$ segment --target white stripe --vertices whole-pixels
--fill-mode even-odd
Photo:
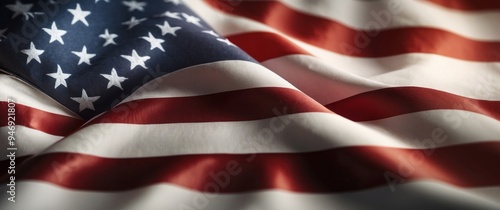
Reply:
[[[304,55],[294,55],[273,59],[263,62],[264,65],[280,75],[302,91],[306,93],[319,102],[324,104],[339,100],[362,92],[384,87],[399,86],[416,86],[432,88],[472,98],[490,100],[500,100],[500,85],[495,78],[500,78],[500,62],[475,62],[456,59],[434,54],[412,53],[380,58],[361,58],[338,54],[300,41],[285,35],[263,24],[248,19],[222,13],[200,1],[188,1],[187,3],[197,11],[213,27],[220,33],[225,36],[249,32],[270,32],[282,36],[319,59]],[[338,88],[346,91],[334,91],[332,95],[323,92],[331,93]],[[293,75],[286,73],[293,71]]]
[[[223,153],[247,154],[254,153],[287,153],[317,151],[327,149],[350,146],[381,146],[403,148],[432,148],[460,144],[497,141],[500,134],[500,121],[479,114],[454,110],[434,110],[430,111],[402,115],[381,120],[361,123],[353,122],[337,115],[324,113],[306,113],[287,115],[275,118],[253,121],[231,122],[187,123],[146,125],[123,124],[97,124],[86,127],[62,140],[44,152],[48,153],[57,152],[68,152],[81,153],[104,157],[119,158],[146,157],[192,154]],[[283,108],[277,109],[283,113]]]
[[[500,63],[467,62],[436,55],[414,54],[410,55],[389,57],[381,59],[354,59],[348,63],[343,61],[341,57],[330,59],[328,63],[321,59],[306,55],[291,55],[268,60],[261,63],[276,73],[312,98],[322,104],[328,104],[357,94],[382,88],[412,86],[435,89],[471,98],[489,100],[500,100],[500,84],[496,78],[500,78]],[[365,72],[379,71],[376,76],[359,76]]]
[[[275,209],[300,210],[306,209],[315,210],[348,209],[445,209],[480,209],[484,210],[500,208],[498,197],[500,191],[500,187],[476,188],[464,189],[433,181],[421,181],[398,185],[395,192],[391,192],[388,186],[384,186],[356,192],[323,194],[297,193],[278,190],[270,190],[255,192],[232,194],[207,194],[168,184],[158,184],[140,189],[118,192],[105,192],[81,191],[62,188],[48,183],[33,181],[23,181],[16,184],[16,203],[7,201],[6,185],[1,185],[0,208],[12,210],[38,209],[43,210],[65,210],[69,208],[75,210],[106,210],[110,209],[123,210],[135,210],[139,209],[156,210],[164,209],[175,210],[240,210]]]
[[[6,101],[11,98],[16,103],[31,107],[56,114],[67,116],[80,119],[77,115],[67,109],[48,96],[44,94],[38,90],[23,82],[8,75],[0,74],[0,101]]]
[[[344,74],[352,74],[369,79],[373,79],[394,72],[403,70],[418,71],[425,72],[417,77],[409,77],[419,83],[421,77],[425,75],[425,79],[438,77],[448,85],[451,83],[459,83],[454,86],[462,85],[458,93],[462,93],[466,96],[482,99],[500,99],[500,84],[491,82],[496,78],[500,78],[500,62],[485,62],[471,61],[448,57],[442,55],[426,53],[407,53],[391,56],[376,58],[371,58],[357,57],[341,54],[323,49],[298,40],[273,30],[265,30],[263,31],[277,34],[304,50],[313,56],[305,55],[290,55],[296,57],[307,60],[310,64],[306,65],[307,69],[316,67],[316,65],[327,65],[329,69],[340,71]],[[475,90],[482,87],[495,90],[497,94],[491,94],[487,96],[473,92],[469,89]],[[460,78],[460,81],[455,80],[458,74],[464,74],[468,77]],[[235,34],[254,31],[242,31],[249,29],[246,28],[241,31],[234,31]],[[471,81],[463,82],[463,79],[469,78],[476,79]],[[478,82],[485,85],[477,85]],[[450,89],[450,93],[456,90]],[[253,22],[252,25],[260,23]],[[269,62],[265,61],[262,63],[266,64]],[[274,63],[273,59],[268,60]],[[238,22],[242,20],[234,20]],[[380,82],[385,82],[385,79]],[[266,67],[270,68],[267,64]],[[431,86],[436,84],[432,83]]]
[[[224,13],[218,10],[213,8],[202,1],[186,1],[185,3],[194,11],[198,14],[213,28],[219,33],[225,36],[233,34],[237,34],[247,32],[259,31],[278,32],[278,31],[264,24],[245,18],[240,17],[233,15]]]
[[[389,57],[377,60],[373,59],[357,59],[347,63],[342,61],[342,57],[336,57],[330,62],[337,62],[337,65],[331,65],[319,59],[306,55],[291,55],[269,60],[261,64],[275,72],[276,74],[257,64],[245,61],[222,61],[190,67],[158,78],[149,82],[140,88],[122,102],[147,98],[158,98],[192,96],[209,94],[234,90],[262,87],[282,87],[296,89],[289,82],[320,103],[327,104],[361,93],[387,87],[412,86],[430,88],[476,99],[493,100],[500,100],[500,84],[493,78],[500,78],[500,63],[488,63],[463,61],[436,55],[414,54],[410,55]],[[365,71],[378,71],[377,75],[355,75]]]
[[[388,12],[391,14],[391,22],[383,28],[422,27],[435,28],[448,31],[468,38],[483,41],[496,41],[500,40],[500,27],[496,22],[500,16],[500,12],[496,11],[470,12],[443,9],[442,7],[423,1],[400,1],[396,0],[382,1],[369,1],[351,0],[338,2],[329,0],[323,0],[312,3],[308,0],[286,0],[285,4],[291,6],[296,10],[306,11],[321,16],[338,21],[350,27],[357,29],[368,28],[367,23],[374,21],[382,25],[383,21],[378,21],[370,11],[379,12],[384,8],[392,7],[391,5],[395,3],[400,3],[401,13]],[[273,30],[270,27],[252,20],[223,12],[208,5],[202,1],[186,1],[185,3],[220,33],[225,35],[253,31],[266,31]],[[220,7],[224,10],[231,10],[231,7]]]
[[[219,33],[224,36],[228,36],[253,32],[266,32],[273,33],[285,38],[309,53],[321,59],[326,62],[331,66],[336,66],[349,67],[353,73],[363,76],[369,76],[390,71],[396,70],[407,65],[413,65],[415,61],[424,62],[428,65],[432,65],[434,59],[439,59],[440,55],[424,53],[406,53],[402,55],[391,56],[383,58],[364,58],[354,57],[333,52],[314,46],[291,37],[277,30],[259,22],[248,19],[224,13],[207,5],[201,1],[188,1],[187,4],[196,11]],[[499,67],[499,62],[485,62],[488,69],[497,71]],[[475,63],[471,61],[463,61],[459,59],[447,58],[442,59],[449,59],[446,63],[458,61],[453,67],[459,66],[465,62]],[[363,65],[367,63],[371,65]],[[356,63],[361,62],[360,65]]]
[[[60,136],[56,136],[49,134],[30,128],[23,126],[17,125],[14,134],[16,146],[8,146],[9,141],[7,141],[9,135],[8,133],[10,130],[6,127],[0,127],[0,144],[2,149],[0,151],[0,161],[3,160],[8,159],[6,155],[10,152],[12,152],[11,150],[7,150],[7,148],[18,148],[15,151],[17,157],[22,156],[35,154],[45,149],[54,143],[63,138]]]
[[[350,72],[349,69],[339,69],[334,65],[330,65],[321,60],[311,56],[303,55],[291,55],[268,60],[261,63],[273,71],[284,79],[291,83],[307,95],[315,100],[319,103],[324,105],[361,93],[383,88],[391,87],[392,85],[383,83],[366,78],[358,76]]]
[[[440,29],[455,33],[472,39],[483,40],[500,40],[500,26],[496,23],[500,16],[500,12],[496,11],[482,11],[468,12],[464,11],[447,9],[429,2],[423,1],[402,1],[398,0],[376,1],[366,1],[354,0],[340,1],[322,0],[311,3],[310,0],[283,0],[282,2],[294,10],[332,20],[352,28],[360,30],[374,29],[370,27],[376,27],[380,29],[385,29],[407,27],[427,27]]]
[[[140,88],[122,102],[123,103],[134,100],[149,98],[154,98],[177,97],[203,95],[227,91],[263,87],[283,87],[293,89],[297,89],[271,71],[258,64],[246,61],[234,61],[221,61],[189,67],[160,77],[149,82]]]

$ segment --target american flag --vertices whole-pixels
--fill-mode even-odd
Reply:
[[[500,209],[500,2],[493,0],[470,1],[466,0],[381,0],[377,1],[285,0],[273,1],[251,0],[5,0],[0,5],[0,165],[0,209],[12,210],[123,209],[171,210],[344,209]]]

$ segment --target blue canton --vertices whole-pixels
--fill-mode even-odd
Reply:
[[[110,109],[147,82],[166,74],[190,66],[224,60],[238,60],[255,61],[225,38],[216,33],[198,16],[179,0],[124,0],[97,0],[93,1],[73,0],[5,0],[0,6],[0,69],[17,77],[37,88],[86,120]]]

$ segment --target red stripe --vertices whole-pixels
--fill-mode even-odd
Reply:
[[[308,153],[297,153],[257,154],[256,156],[239,154],[214,154],[140,158],[104,158],[82,154],[58,153],[40,155],[26,161],[18,170],[16,180],[35,180],[44,181],[68,188],[84,190],[109,191],[129,190],[158,183],[168,183],[200,191],[206,191],[209,183],[214,183],[221,193],[243,192],[267,189],[280,189],[289,191],[318,193],[323,192],[343,192],[387,185],[385,176],[389,171],[405,182],[424,179],[436,180],[462,187],[479,187],[500,185],[500,168],[497,163],[500,158],[500,142],[491,142],[462,145],[424,150],[407,149],[367,146],[340,148]],[[217,180],[209,174],[220,174],[223,170],[229,180]],[[7,177],[3,177],[0,181],[5,182]],[[208,190],[214,192],[213,188]]]
[[[66,116],[56,114],[48,112],[20,104],[15,104],[15,124],[24,126],[44,132],[50,134],[58,136],[66,136],[70,134],[81,126],[85,122],[82,120]],[[8,103],[1,101],[0,103],[0,107],[2,107],[0,111],[0,116],[7,116],[8,112]],[[0,121],[0,126],[7,126],[8,122],[5,120]]]
[[[492,42],[472,40],[453,33],[437,29],[420,27],[410,28],[399,28],[382,30],[377,35],[370,37],[369,32],[356,30],[331,20],[303,13],[296,11],[277,1],[243,1],[238,6],[232,7],[229,2],[218,0],[205,0],[212,6],[224,12],[252,19],[268,25],[290,36],[321,48],[346,55],[362,57],[380,57],[397,55],[407,53],[431,53],[465,60],[480,61],[500,61],[500,42]],[[252,39],[247,42],[259,43],[259,40]],[[265,51],[271,49],[267,45]]]
[[[476,1],[464,0],[426,0],[428,1],[439,5],[445,7],[452,9],[462,10],[467,11],[473,11],[492,10],[499,10],[500,8],[500,1],[496,0],[480,0]]]
[[[233,43],[242,49],[247,53],[257,60],[261,62],[266,60],[283,56],[297,54],[301,54],[310,55],[310,53],[283,37],[279,35],[274,33],[264,32],[250,32],[241,34],[233,35],[226,37]],[[264,51],[262,46],[266,46]],[[258,44],[254,44],[257,42]]]
[[[437,90],[418,87],[397,87],[377,90],[363,93],[347,98],[343,100],[326,105],[327,108],[338,114],[355,121],[364,121],[381,119],[410,113],[429,110],[444,109],[464,110],[478,113],[500,120],[500,101],[491,101],[468,98]]]
[[[299,91],[286,88],[273,88],[256,88],[225,92],[207,95],[187,97],[161,98],[142,99],[122,104],[114,108],[98,118],[92,121],[92,123],[108,122],[119,123],[148,124],[173,123],[200,122],[241,121],[263,119],[277,116],[276,110],[280,113],[285,114],[282,110],[286,110],[286,114],[307,112],[331,112],[323,106]]]
[[[310,112],[336,113],[353,121],[364,121],[381,119],[421,111],[441,109],[450,109],[471,111],[500,120],[500,102],[473,99],[437,90],[417,87],[397,87],[377,90],[363,93],[323,106],[296,90],[284,88],[258,88],[239,90],[200,96],[167,98],[159,98],[143,99],[122,104],[92,121],[91,124],[100,123],[158,124],[169,123],[214,122],[256,120],[274,117],[281,115]]]

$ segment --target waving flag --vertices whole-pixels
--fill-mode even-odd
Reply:
[[[377,1],[283,0],[279,1],[205,0],[90,0],[5,0],[0,7],[0,139],[2,147],[0,155],[1,209],[41,210],[88,209],[215,209],[500,209],[500,82],[500,26],[496,23],[500,16],[500,4],[495,1],[409,1],[389,0]]]

